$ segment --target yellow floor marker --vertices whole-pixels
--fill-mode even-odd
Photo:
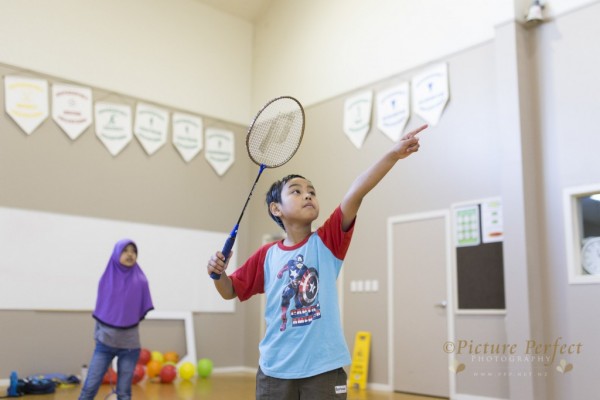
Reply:
[[[361,331],[356,333],[352,362],[350,371],[349,384],[350,387],[361,389],[366,389],[367,378],[368,374],[369,360],[370,348],[371,332]]]

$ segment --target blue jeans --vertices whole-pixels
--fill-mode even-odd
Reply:
[[[117,364],[117,379],[116,392],[118,400],[131,400],[131,388],[135,367],[139,357],[140,349],[121,349],[107,346],[96,340],[96,345],[85,382],[80,395],[79,400],[93,400],[97,393],[102,382],[103,378],[111,363],[114,357],[118,357]]]

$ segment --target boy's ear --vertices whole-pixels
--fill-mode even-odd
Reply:
[[[272,202],[269,204],[269,208],[272,215],[279,217],[281,214],[279,207],[279,206],[276,202]]]

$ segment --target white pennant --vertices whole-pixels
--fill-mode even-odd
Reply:
[[[92,123],[92,92],[90,88],[71,85],[59,84],[52,84],[52,118],[73,141],[82,134]]]
[[[425,120],[430,125],[435,127],[439,121],[449,98],[448,75],[447,63],[443,63],[435,66],[412,78],[413,108],[414,112]]]
[[[5,78],[5,106],[7,114],[17,123],[26,134],[30,134],[49,116],[48,91],[48,83],[46,80],[7,75]]]
[[[165,144],[167,140],[169,121],[169,114],[167,110],[146,104],[138,103],[136,109],[135,126],[134,131],[135,135],[148,155],[152,155],[161,147]]]
[[[377,96],[377,128],[393,141],[396,142],[401,138],[402,134],[410,115],[410,105],[409,86],[407,82],[403,83],[379,92]]]
[[[346,100],[344,106],[344,132],[355,146],[360,149],[363,144],[367,134],[370,129],[373,91],[367,91],[351,97]]]
[[[107,148],[112,155],[115,156],[122,151],[125,146],[131,141],[133,136],[131,126],[132,122],[131,107],[126,105],[106,102],[97,102],[95,105],[95,122],[96,134],[101,141]]]
[[[179,113],[174,113],[173,116],[172,126],[173,136],[173,144],[186,162],[190,162],[203,148],[203,122],[201,118],[195,116]]]
[[[221,129],[213,128],[207,128],[205,135],[206,135],[205,157],[214,170],[221,176],[226,172],[233,163],[235,158],[235,145],[233,132]]]

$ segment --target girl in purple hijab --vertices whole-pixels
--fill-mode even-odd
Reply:
[[[153,307],[147,278],[137,263],[137,246],[131,239],[123,239],[116,243],[106,269],[99,282],[97,301],[93,316],[96,320],[95,335],[96,345],[87,376],[79,398],[81,400],[93,400],[114,357],[117,357],[117,378],[116,393],[119,400],[131,400],[131,388],[135,367],[139,357],[141,347],[139,333],[139,323]]]

